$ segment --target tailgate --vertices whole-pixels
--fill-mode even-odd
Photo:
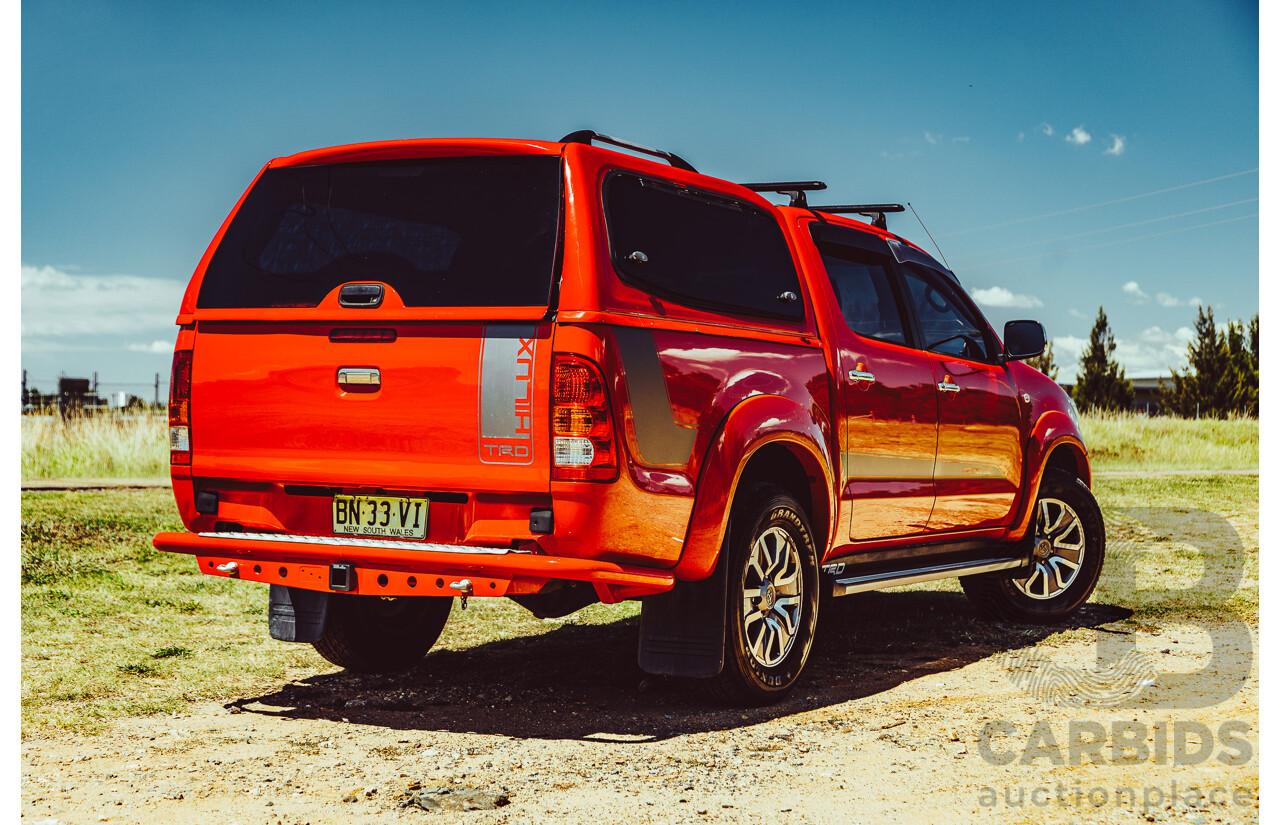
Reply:
[[[550,323],[421,323],[355,328],[395,333],[393,342],[344,341],[354,328],[331,323],[291,324],[200,322],[194,351],[191,407],[193,475],[203,477],[307,483],[349,487],[518,492],[549,491],[549,381],[551,358]]]

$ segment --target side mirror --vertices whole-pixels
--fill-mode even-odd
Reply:
[[[1041,355],[1044,351],[1047,345],[1046,333],[1042,324],[1032,320],[1016,320],[1007,322],[1004,327],[1004,347],[1006,360],[1023,360]]]

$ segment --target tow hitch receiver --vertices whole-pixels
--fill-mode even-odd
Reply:
[[[329,569],[329,588],[334,591],[343,592],[349,592],[355,589],[356,579],[354,565],[350,563],[331,563]]]
[[[450,583],[449,587],[460,592],[461,600],[461,607],[464,611],[467,607],[468,597],[471,596],[474,590],[472,581],[469,579],[462,579],[462,580]]]

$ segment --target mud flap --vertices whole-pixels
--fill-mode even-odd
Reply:
[[[670,591],[642,599],[638,660],[640,668],[648,674],[705,678],[718,675],[724,667],[724,642],[726,626],[727,579],[723,555],[712,575],[702,581],[678,582]]]
[[[319,640],[324,632],[330,593],[271,584],[268,623],[271,637],[279,641],[310,643]]]

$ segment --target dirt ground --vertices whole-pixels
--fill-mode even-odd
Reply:
[[[395,677],[361,677],[333,669],[296,671],[269,687],[171,715],[122,719],[96,736],[51,732],[23,736],[21,814],[29,823],[195,823],[297,825],[328,823],[543,823],[653,822],[813,823],[1256,822],[1259,815],[1257,625],[1193,603],[1178,609],[1129,609],[1137,600],[1095,598],[1068,627],[992,629],[977,618],[954,583],[841,598],[825,606],[822,630],[800,687],[783,703],[762,709],[728,710],[711,705],[682,680],[646,678],[634,663],[638,621],[632,616],[601,624],[566,624],[548,632],[433,653],[415,670]],[[506,799],[493,810],[433,811],[403,804],[424,788],[474,788]],[[1181,529],[1171,522],[1151,532],[1112,530],[1134,560]],[[1247,522],[1249,557],[1256,559],[1256,515]],[[1256,586],[1256,562],[1248,563],[1244,582]]]
[[[495,656],[512,675],[531,665],[555,643],[538,639],[491,645],[491,650],[441,656],[445,674],[425,667],[398,678],[306,673],[272,691],[171,716],[123,720],[106,735],[27,740],[23,747],[23,817],[32,822],[310,823],[463,822],[485,823],[710,822],[1254,822],[1257,815],[1257,675],[1254,669],[1229,699],[1213,672],[1178,686],[1183,699],[1211,697],[1207,708],[1165,709],[1148,699],[1128,708],[1045,704],[1019,684],[1026,654],[907,641],[893,652],[859,656],[863,666],[845,671],[847,653],[828,639],[814,654],[813,674],[787,703],[766,709],[725,711],[707,705],[678,680],[645,681],[620,641],[634,633],[634,622],[612,626],[564,629],[583,656],[559,663],[561,679],[542,685],[467,676],[468,657]],[[1165,674],[1188,675],[1211,664],[1206,629],[1171,624],[1134,633],[1134,648]],[[1135,719],[1148,728],[1146,761],[1120,765],[1109,735],[1100,764],[1076,764],[1069,746],[1072,721],[1103,725]],[[1091,605],[1081,627],[1048,637],[1030,651],[1064,667],[1089,666],[1116,610]],[[505,792],[510,803],[494,810],[454,812],[399,807],[416,783]],[[954,592],[876,594],[835,603],[851,622],[860,611],[885,609],[893,598],[937,601],[939,610],[960,609]],[[1177,765],[1173,729],[1195,721],[1209,728],[1211,745],[1203,763]],[[1245,723],[1243,747],[1223,737],[1223,722]],[[1246,653],[1257,639],[1247,633],[1218,656]],[[1116,804],[1117,789],[1134,788],[1136,805]],[[1048,723],[1051,739],[1028,743],[1041,720]],[[1168,721],[1163,749],[1155,733],[1159,721]],[[1186,761],[1202,751],[1193,735]],[[1184,795],[1193,786],[1203,790],[1203,801]],[[1017,756],[1009,766],[991,762]]]

